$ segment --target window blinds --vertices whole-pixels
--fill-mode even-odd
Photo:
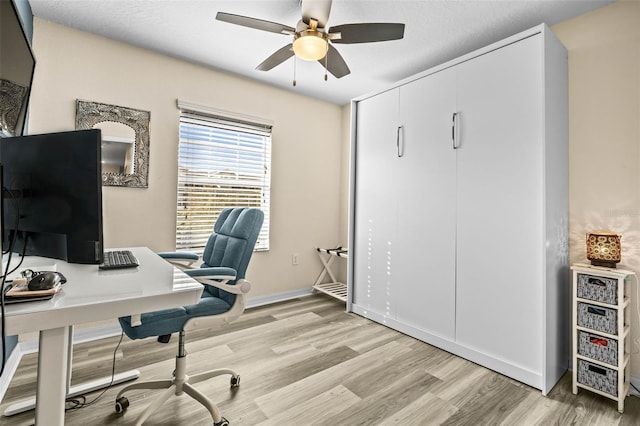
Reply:
[[[270,165],[271,161],[271,125],[256,123],[181,109],[179,139],[176,250],[202,251],[212,231],[214,223],[222,209],[229,207],[258,207],[264,212],[265,220],[255,250],[269,250]]]

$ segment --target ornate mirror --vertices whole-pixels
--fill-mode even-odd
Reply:
[[[150,112],[107,104],[77,100],[76,107],[76,130],[100,128],[102,132],[102,154],[103,168],[102,179],[103,185],[144,188],[148,187],[149,135]]]
[[[29,43],[23,30],[17,10],[13,1],[0,1],[0,137],[13,136],[19,136],[23,134],[28,103],[35,62]]]

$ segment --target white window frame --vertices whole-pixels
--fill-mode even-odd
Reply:
[[[176,250],[186,250],[202,253],[208,237],[221,210],[226,207],[260,207],[266,217],[254,251],[269,251],[271,140],[272,122],[263,119],[229,112],[178,100],[178,107],[180,111],[176,219]],[[202,193],[210,194],[202,204]],[[211,191],[196,189],[198,187],[210,187]],[[195,134],[195,128],[203,132]],[[185,215],[190,210],[190,218]]]

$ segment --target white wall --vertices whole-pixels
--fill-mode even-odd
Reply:
[[[105,246],[112,247],[144,245],[158,251],[175,249],[175,221],[179,111],[176,106],[177,98],[223,110],[273,120],[271,240],[269,252],[256,253],[252,259],[247,277],[255,285],[250,297],[293,291],[311,287],[322,268],[314,250],[315,246],[329,247],[341,240],[340,220],[341,216],[342,175],[340,167],[343,152],[342,109],[338,106],[217,71],[36,18],[34,22],[34,50],[37,61],[30,107],[30,133],[73,130],[75,121],[75,100],[81,99],[151,111],[149,189],[103,187]],[[292,253],[299,253],[300,265],[292,266]]]

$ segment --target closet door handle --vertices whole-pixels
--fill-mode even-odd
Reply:
[[[404,145],[403,130],[403,126],[398,126],[397,131],[397,137],[396,141],[397,149],[397,157],[399,158],[403,157],[404,153]]]
[[[455,112],[454,112],[452,116],[452,148],[457,150],[459,146],[458,141],[458,137],[459,131],[458,126],[458,122],[457,118],[459,113]]]

